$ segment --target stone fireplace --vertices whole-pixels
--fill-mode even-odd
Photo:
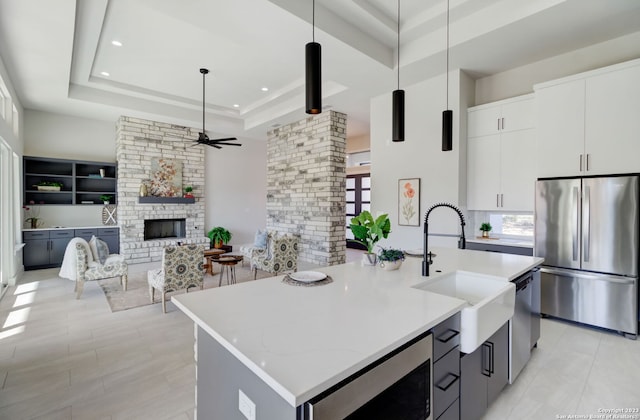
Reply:
[[[197,129],[170,124],[123,116],[117,121],[116,155],[118,163],[118,180],[117,184],[118,204],[117,212],[120,229],[120,253],[124,255],[128,263],[143,263],[161,260],[163,248],[168,245],[181,243],[209,244],[204,225],[205,206],[203,197],[205,184],[204,151],[203,147],[192,147],[192,140],[198,137]],[[190,203],[178,197],[159,198],[150,203],[140,201],[140,185],[151,177],[153,159],[167,159],[182,162],[182,186],[193,186],[195,202]],[[156,238],[148,238],[148,221],[165,220],[152,233]]]

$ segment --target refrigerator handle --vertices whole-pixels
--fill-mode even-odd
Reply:
[[[583,246],[584,262],[589,262],[590,246],[590,187],[585,185],[584,192],[585,196],[583,204],[583,218],[584,216],[583,225],[583,236],[584,244]]]
[[[579,214],[579,191],[578,187],[573,187],[573,204],[576,214],[576,222],[574,227],[572,231],[572,239],[573,257],[573,261],[578,261],[578,239],[579,223],[580,219]]]

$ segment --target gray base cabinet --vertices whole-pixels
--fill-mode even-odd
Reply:
[[[437,326],[432,330],[433,336],[433,419],[438,420],[460,420],[459,406],[460,386],[460,355],[459,351],[460,333],[460,314],[458,313]]]
[[[533,256],[533,248],[512,246],[504,245],[493,244],[488,242],[486,243],[472,242],[470,241],[466,243],[466,249],[473,250],[478,250],[492,252],[505,253],[512,254],[529,256]]]
[[[70,229],[64,229],[60,230],[48,230],[28,231],[23,233],[23,239],[25,246],[23,249],[23,262],[25,270],[54,267],[61,265],[63,259],[67,244],[74,234],[74,231]]]
[[[460,414],[462,419],[469,420],[479,419],[483,416],[490,405],[497,397],[508,382],[508,323],[505,323],[500,329],[472,353],[464,355],[460,360],[461,376],[461,383]]]
[[[77,237],[81,237],[88,241],[95,235],[106,242],[112,255],[119,253],[119,228],[111,228],[59,229],[41,229],[23,232],[23,241],[26,245],[23,249],[23,264],[25,270],[29,270],[58,267],[62,264],[67,245],[72,238]]]

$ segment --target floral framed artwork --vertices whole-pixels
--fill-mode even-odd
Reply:
[[[410,178],[408,179],[399,179],[398,184],[398,224],[402,226],[420,226],[420,178]]]

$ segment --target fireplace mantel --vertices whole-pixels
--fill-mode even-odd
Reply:
[[[144,197],[139,197],[139,203],[142,204],[191,204],[195,203],[195,197],[164,197],[146,196]]]

